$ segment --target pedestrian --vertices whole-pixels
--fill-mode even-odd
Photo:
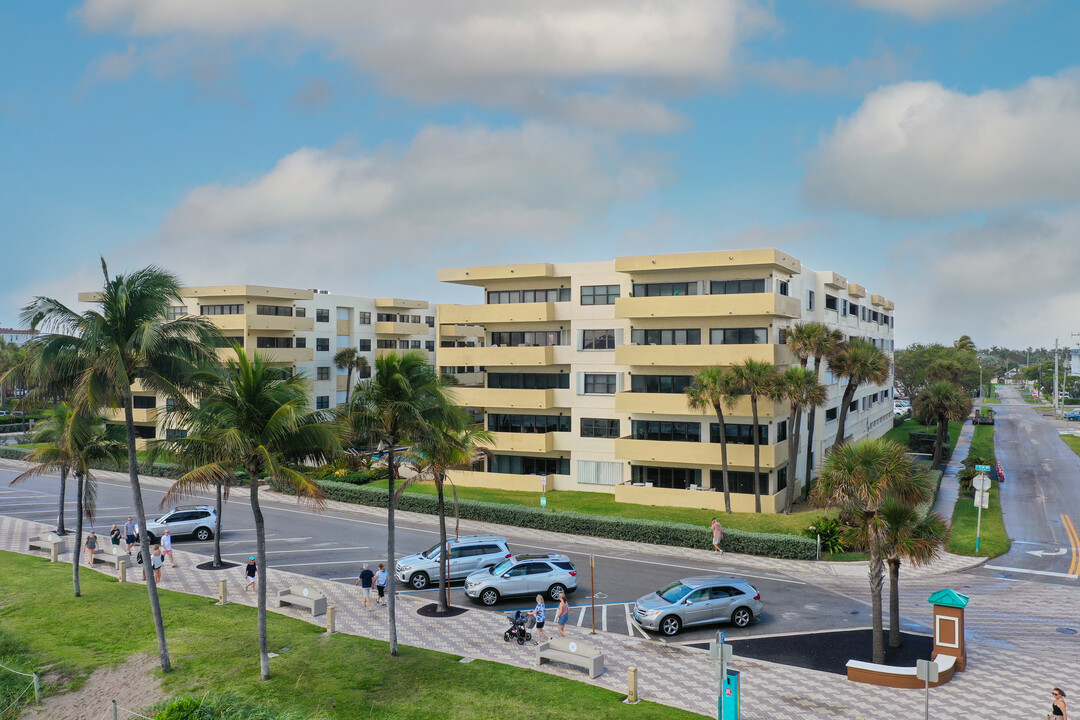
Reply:
[[[724,554],[720,544],[723,539],[723,528],[717,518],[713,516],[711,526],[713,537],[713,542],[714,552]]]
[[[113,524],[110,532],[110,536],[111,544],[115,546],[119,546],[121,539],[121,532],[117,524]]]
[[[135,544],[134,548],[136,555],[136,562],[140,565],[141,569],[141,578],[144,582],[146,579],[145,570],[143,557],[141,551],[141,544]],[[130,545],[129,547],[129,556],[130,554]]]
[[[1052,706],[1052,712],[1047,716],[1047,720],[1054,720],[1059,717],[1063,720],[1067,720],[1066,699],[1066,693],[1058,687],[1054,687],[1052,692],[1054,699]]]
[[[152,547],[153,551],[151,555],[151,565],[153,572],[155,583],[160,583],[162,578],[162,568],[164,560],[159,544]]]
[[[132,517],[130,515],[124,526],[124,530],[126,541],[128,555],[131,556],[131,547],[137,543],[136,525]]]
[[[570,609],[565,593],[561,591],[559,598],[559,605],[556,613],[557,627],[561,637],[566,637],[565,626],[568,620]]]
[[[537,630],[537,640],[532,643],[537,646],[540,642],[544,642],[544,633],[543,629],[545,624],[546,614],[546,609],[543,596],[538,594],[536,597],[537,604],[535,608],[527,613],[534,616],[536,621],[535,626]]]
[[[249,589],[254,590],[257,577],[256,557],[251,556],[245,568],[245,573],[246,583],[245,590]]]
[[[374,577],[378,597],[377,604],[385,606],[386,604],[385,592],[388,579],[388,574],[384,564],[380,563]]]
[[[364,564],[355,585],[360,585],[362,589],[363,601],[363,606],[373,610],[371,595],[373,581],[375,574],[370,570],[368,565]]]
[[[173,554],[172,538],[171,533],[167,528],[163,534],[161,540],[161,551],[164,562],[164,556],[168,556],[172,568],[177,567]]]
[[[87,564],[92,567],[94,563],[94,553],[96,552],[98,545],[98,539],[95,533],[92,530],[85,541],[85,546],[87,553]]]

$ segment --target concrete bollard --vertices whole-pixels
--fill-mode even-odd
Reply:
[[[59,554],[60,546],[55,543],[51,546],[50,553],[51,562],[59,562]]]
[[[118,571],[118,581],[121,583],[127,583],[127,572],[128,562],[125,560],[120,560],[117,565]]]
[[[327,634],[331,635],[335,633],[335,608],[331,606],[327,608],[326,619],[326,630]]]
[[[216,604],[223,605],[228,604],[227,595],[227,581],[224,579],[219,579],[219,602]]]
[[[635,704],[639,701],[637,683],[637,667],[628,667],[628,680],[627,703]]]

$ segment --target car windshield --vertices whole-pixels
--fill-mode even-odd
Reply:
[[[690,593],[692,589],[678,581],[675,581],[656,592],[661,598],[670,603],[676,603]]]
[[[491,574],[496,575],[500,574],[508,570],[515,562],[511,559],[507,559],[490,569]]]
[[[436,544],[430,548],[426,551],[422,553],[423,557],[432,560],[438,558],[440,554],[440,544]]]

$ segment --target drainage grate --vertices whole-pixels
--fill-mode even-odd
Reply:
[[[1073,635],[1077,634],[1078,630],[1071,628],[1057,628],[1057,632],[1068,635]]]

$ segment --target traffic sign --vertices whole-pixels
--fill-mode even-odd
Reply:
[[[546,496],[542,496],[540,499],[540,503],[541,507],[546,507]]]
[[[983,473],[980,473],[975,476],[972,481],[974,489],[980,491],[986,491],[990,489],[991,483],[989,476]]]
[[[974,468],[977,472],[991,472],[993,468],[989,465],[975,465]]]
[[[933,683],[938,681],[938,664],[934,661],[921,659],[917,661],[916,671],[917,679]]]
[[[975,508],[987,509],[989,504],[989,491],[975,491],[974,504]]]

